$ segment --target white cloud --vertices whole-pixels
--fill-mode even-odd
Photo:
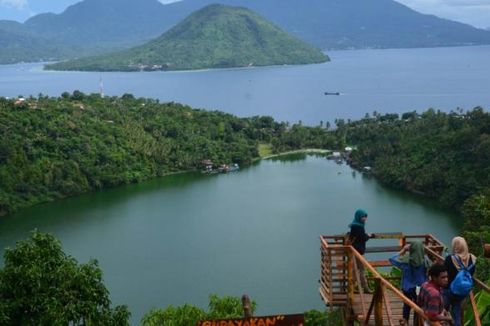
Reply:
[[[452,6],[461,6],[465,7],[482,6],[490,6],[490,0],[445,0],[447,1],[442,1],[445,2],[447,5]]]
[[[7,7],[16,8],[14,9],[23,10],[29,8],[29,6],[27,0],[0,0],[0,5]]]
[[[163,4],[167,4],[179,1],[183,1],[181,0],[159,0],[159,2],[161,2]]]

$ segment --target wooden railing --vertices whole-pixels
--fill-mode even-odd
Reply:
[[[406,303],[417,316],[420,325],[428,319],[422,310],[391,283],[397,277],[385,277],[375,268],[380,267],[391,267],[391,262],[387,259],[368,261],[364,256],[359,254],[352,246],[346,244],[344,235],[335,236],[321,236],[321,261],[320,294],[324,302],[331,308],[341,306],[344,310],[345,321],[359,320],[363,326],[372,322],[376,325],[397,325],[400,318],[399,306]],[[382,240],[391,239],[391,246],[371,246],[367,248],[366,253],[391,253],[398,252],[408,241],[420,241],[424,242],[426,253],[432,261],[442,261],[442,257],[445,247],[440,241],[431,235],[405,235],[398,233],[375,234],[375,240]],[[365,270],[369,271],[371,281],[374,285],[374,294],[365,293],[361,285],[359,268],[361,263]],[[481,325],[473,294],[471,292],[470,299],[477,326]],[[479,280],[475,279],[475,284],[489,293],[489,287]],[[431,325],[438,325],[438,323],[431,323]]]

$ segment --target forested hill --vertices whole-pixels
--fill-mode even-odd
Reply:
[[[71,6],[61,14],[43,14],[32,17],[24,23],[30,30],[35,31],[41,35],[64,41],[68,44],[83,44],[87,46],[109,42],[141,42],[156,37],[178,23],[191,13],[208,5],[218,3],[233,6],[245,7],[258,13],[290,33],[322,49],[355,48],[425,47],[463,45],[472,44],[490,44],[490,32],[478,29],[468,25],[419,13],[393,0],[202,0],[183,0],[163,5],[156,0],[84,0]]]
[[[199,110],[173,103],[162,104],[150,99],[136,99],[129,93],[120,97],[102,98],[98,95],[87,95],[77,91],[72,94],[65,93],[59,98],[38,97],[22,102],[0,98],[0,213],[4,215],[19,209],[39,203],[109,187],[140,181],[172,172],[200,169],[202,160],[209,159],[217,164],[230,163],[248,164],[258,156],[258,142],[273,143],[275,151],[280,151],[305,147],[328,148],[338,147],[333,134],[329,135],[325,128],[296,125],[291,127],[284,123],[279,123],[268,117],[239,118],[225,113]]]
[[[0,62],[5,64],[14,63],[21,61],[50,61],[59,59],[74,54],[69,47],[63,47],[58,43],[41,37],[34,34],[22,24],[12,21],[6,21],[0,21]]]
[[[418,116],[415,112],[405,114],[400,118],[395,114],[361,120],[345,125],[348,143],[357,144],[357,150],[353,154],[353,159],[363,166],[371,166],[375,174],[381,181],[397,188],[404,189],[439,199],[444,205],[460,209],[466,199],[475,193],[490,191],[490,115],[481,109],[475,109],[465,114],[437,112],[431,109]]]
[[[248,9],[221,5],[209,5],[191,15],[158,38],[146,44],[129,50],[101,56],[78,59],[45,66],[47,69],[62,70],[105,71],[169,70],[183,70],[273,65],[318,63],[327,61],[328,57],[318,49],[286,33]]]
[[[324,50],[335,49],[368,48],[395,48],[428,47],[485,44],[490,44],[490,32],[465,24],[440,18],[433,15],[422,14],[396,1],[390,0],[245,0],[183,0],[167,5],[169,13],[174,12],[169,17],[181,14],[187,10],[213,3],[220,3],[228,5],[246,7],[262,15],[277,25],[296,36]]]

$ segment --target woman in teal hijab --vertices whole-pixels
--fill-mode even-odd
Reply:
[[[362,209],[357,209],[354,215],[354,218],[351,224],[349,224],[350,230],[350,236],[349,236],[351,244],[361,255],[364,255],[366,248],[366,243],[372,236],[371,234],[367,234],[365,230],[365,224],[367,220],[368,216],[367,212]],[[357,266],[359,270],[361,284],[365,292],[369,293],[371,290],[368,285],[368,283],[364,271],[364,265],[359,261],[357,261]]]
[[[366,233],[365,228],[365,224],[367,220],[368,216],[367,212],[361,209],[357,209],[355,213],[354,218],[351,224],[349,224],[350,230],[350,236],[352,245],[360,254],[364,255],[366,247],[366,243],[372,236]]]
[[[402,278],[401,282],[402,292],[415,303],[417,298],[416,287],[422,285],[427,279],[427,268],[429,265],[429,261],[424,252],[424,243],[417,241],[405,245],[399,253],[390,258],[390,261],[392,265],[398,268],[402,271]],[[404,303],[403,310],[403,319],[405,325],[408,325],[410,313],[410,306]],[[414,325],[417,325],[416,314],[414,314]]]

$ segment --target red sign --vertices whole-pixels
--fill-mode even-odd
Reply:
[[[304,314],[295,314],[293,315],[280,315],[268,316],[254,317],[242,319],[232,319],[210,320],[198,321],[197,326],[304,326]]]

